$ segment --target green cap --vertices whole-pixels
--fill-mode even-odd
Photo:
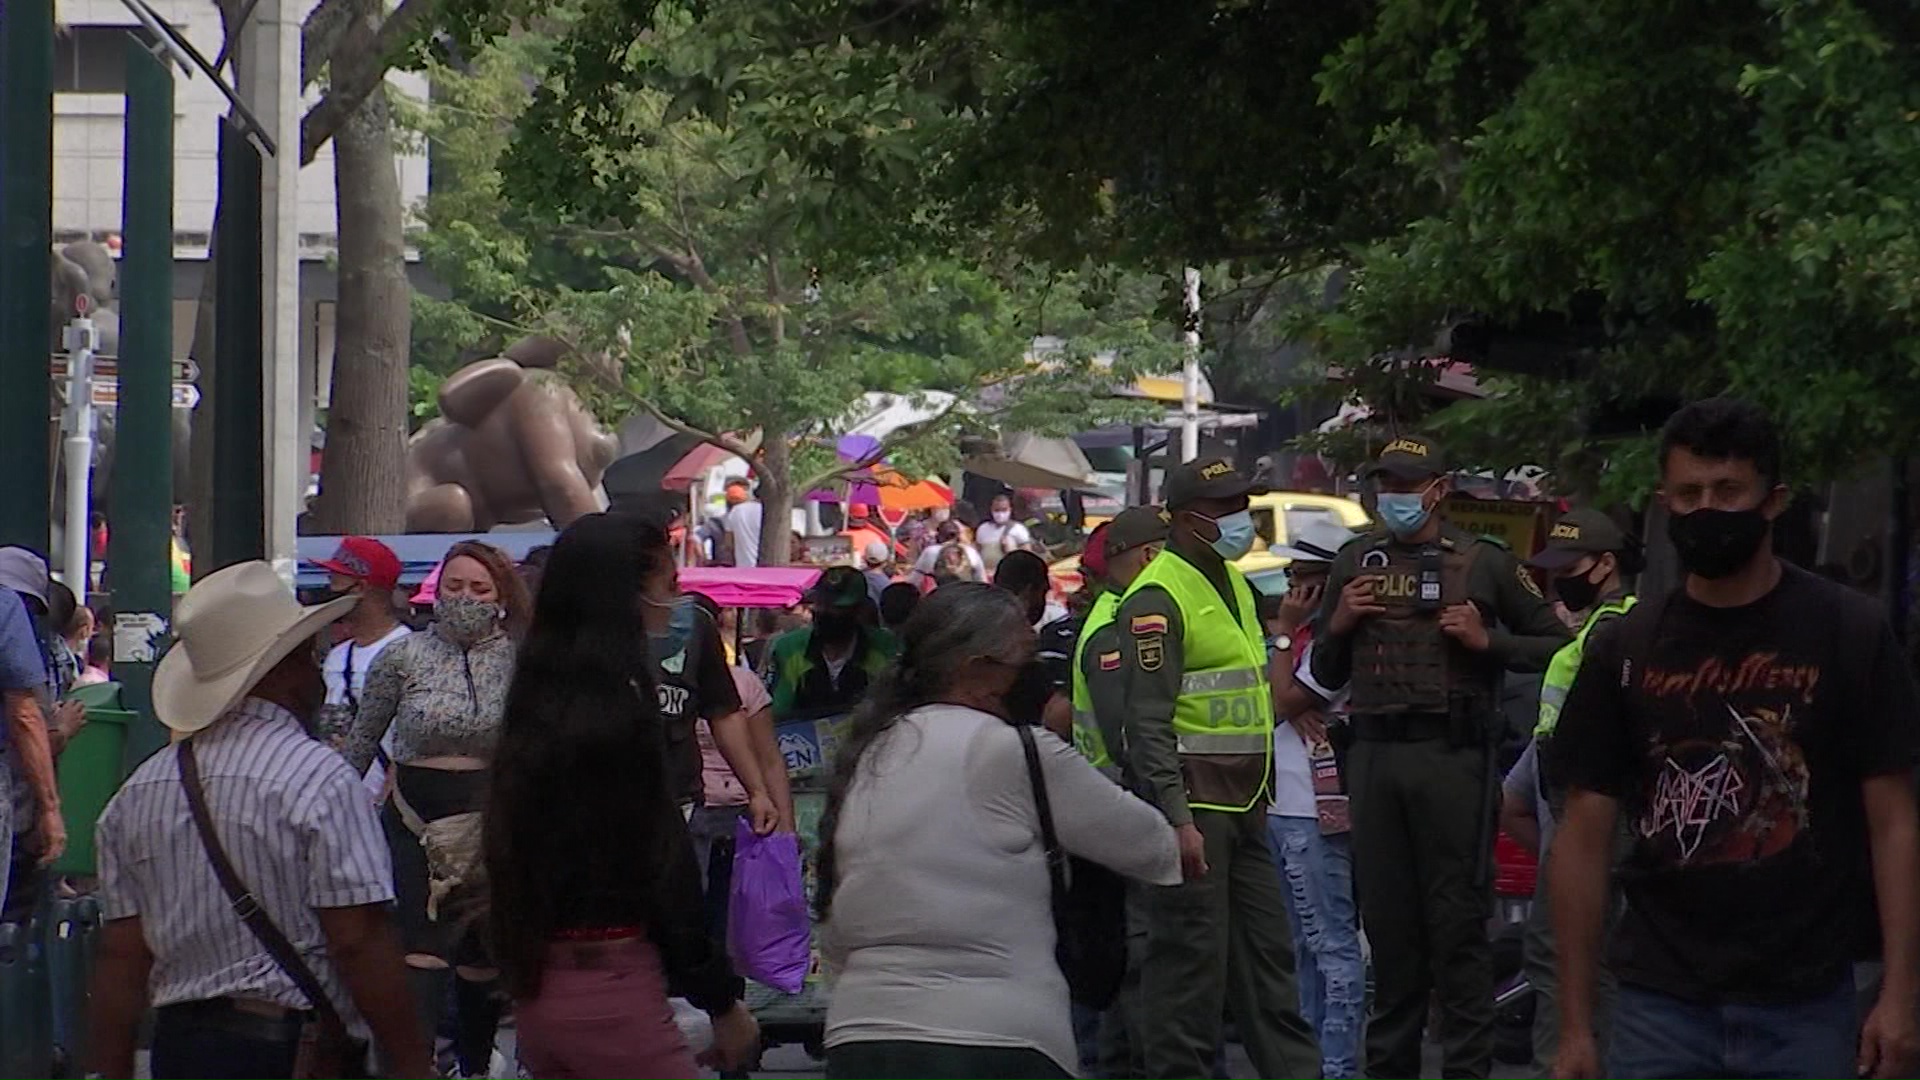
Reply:
[[[1549,531],[1546,547],[1529,561],[1530,566],[1550,572],[1562,570],[1593,554],[1624,551],[1628,543],[1626,533],[1606,514],[1596,509],[1584,508],[1569,512],[1558,520]]]
[[[855,607],[869,598],[866,579],[858,570],[847,566],[834,566],[823,571],[806,598],[811,605],[840,609]]]
[[[1162,492],[1166,508],[1172,510],[1202,499],[1232,500],[1266,493],[1268,489],[1263,485],[1246,477],[1226,457],[1206,456],[1177,466],[1170,470],[1164,482]]]
[[[1385,473],[1402,480],[1419,480],[1448,473],[1444,450],[1437,441],[1423,435],[1408,435],[1398,437],[1389,442],[1376,461],[1364,471],[1370,477]]]
[[[1108,523],[1103,535],[1105,554],[1110,558],[1146,544],[1165,542],[1169,533],[1169,517],[1159,506],[1138,506],[1125,509]]]

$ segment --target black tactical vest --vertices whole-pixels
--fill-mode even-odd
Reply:
[[[1355,715],[1444,714],[1450,712],[1449,691],[1471,681],[1460,658],[1451,655],[1458,649],[1440,630],[1439,615],[1445,607],[1469,600],[1468,583],[1478,543],[1460,543],[1443,538],[1418,549],[1394,543],[1384,536],[1367,542],[1354,573],[1379,576],[1375,594],[1388,610],[1363,620],[1354,634],[1349,706]]]

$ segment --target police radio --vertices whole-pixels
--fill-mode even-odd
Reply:
[[[1420,551],[1418,563],[1418,578],[1416,596],[1416,609],[1423,612],[1437,611],[1442,607],[1443,593],[1443,555],[1438,547],[1430,545]]]

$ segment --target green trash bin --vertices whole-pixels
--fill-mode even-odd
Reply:
[[[57,765],[59,790],[69,846],[53,868],[59,874],[88,875],[96,873],[95,825],[107,803],[123,781],[125,746],[135,715],[120,709],[120,685],[113,682],[78,687],[68,696],[85,704],[88,722],[62,752]]]

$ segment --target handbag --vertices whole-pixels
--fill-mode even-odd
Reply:
[[[1066,979],[1073,1003],[1097,1010],[1108,1008],[1118,995],[1127,964],[1126,938],[1125,883],[1118,873],[1096,863],[1069,855],[1059,843],[1035,738],[1029,726],[1014,724],[1022,746],[1035,800],[1051,886],[1051,906],[1057,934],[1056,961]]]
[[[205,796],[191,738],[177,744],[180,774],[193,821],[215,874],[232,907],[267,953],[310,1002],[313,1015],[302,1026],[293,1072],[293,1080],[361,1080],[368,1077],[368,1042],[353,1037],[316,975],[239,876],[218,837]]]

